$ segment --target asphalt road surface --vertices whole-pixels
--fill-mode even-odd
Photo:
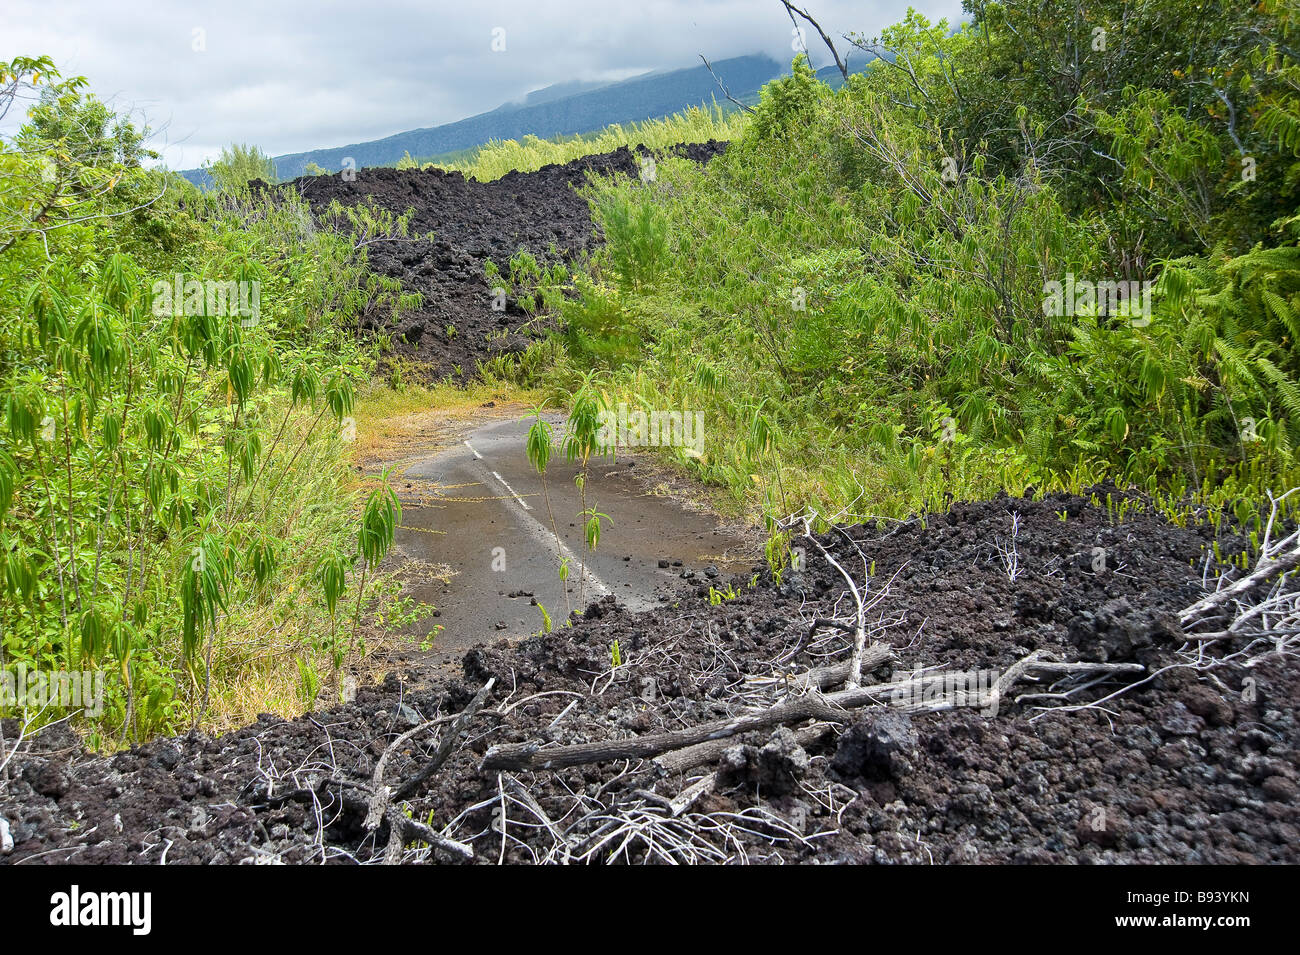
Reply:
[[[449,581],[423,580],[407,588],[412,597],[438,607],[438,615],[422,621],[413,629],[421,636],[440,623],[444,629],[433,640],[434,650],[454,654],[481,642],[536,633],[544,626],[539,601],[558,628],[566,615],[566,588],[570,607],[579,611],[592,600],[609,594],[633,611],[652,608],[687,586],[716,582],[721,587],[733,574],[747,575],[754,561],[743,556],[743,540],[707,513],[689,508],[672,494],[648,492],[645,462],[621,449],[615,459],[592,459],[588,468],[587,502],[611,518],[603,524],[600,543],[594,552],[587,550],[579,495],[573,480],[578,470],[555,448],[546,477],[561,553],[570,559],[567,585],[559,578],[557,546],[540,479],[524,451],[529,421],[507,420],[484,425],[460,444],[409,466],[404,479],[419,489],[418,502],[405,503],[396,541],[399,556],[451,567]],[[579,558],[586,558],[587,570],[580,601]],[[551,418],[555,440],[559,441],[564,419]]]

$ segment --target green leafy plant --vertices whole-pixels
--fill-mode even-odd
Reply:
[[[600,404],[589,376],[574,396],[564,435],[563,446],[566,459],[577,464],[579,469],[574,481],[580,495],[581,509],[578,515],[583,521],[588,550],[594,550],[599,543],[602,519],[608,520],[608,516],[597,512],[587,504],[587,480],[592,457],[604,458],[612,454],[611,448],[600,443]],[[580,560],[579,575],[579,603],[583,603],[586,573],[586,560]]]
[[[371,580],[387,540],[385,508],[363,510],[360,542],[342,423],[353,406],[353,381],[368,373],[370,359],[355,334],[355,315],[364,307],[395,314],[415,301],[366,269],[364,237],[401,233],[403,220],[364,210],[326,212],[327,230],[296,195],[246,189],[256,150],[233,148],[215,173],[222,188],[204,193],[162,170],[145,170],[144,133],[84,92],[84,79],[62,80],[47,59],[20,59],[0,66],[0,112],[41,88],[18,134],[0,141],[0,175],[10,192],[0,217],[0,306],[14,320],[0,328],[0,633],[4,663],[67,669],[84,661],[110,670],[103,716],[90,732],[124,741],[212,720],[217,727],[255,714],[268,668],[288,687],[322,652],[341,660],[333,621],[358,547]]]
[[[569,601],[567,586],[568,567],[551,504],[547,474],[553,450],[551,425],[542,418],[543,409],[539,406],[533,409],[532,415],[534,422],[530,427],[526,440],[526,453],[530,462],[538,473],[542,484],[544,501],[556,548],[557,570],[566,601],[566,618],[572,611]]]

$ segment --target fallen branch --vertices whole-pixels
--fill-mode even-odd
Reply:
[[[372,775],[370,787],[371,797],[364,824],[366,831],[377,829],[383,819],[391,802],[405,798],[443,763],[449,754],[451,745],[465,725],[481,707],[495,681],[493,677],[482,687],[463,712],[454,718],[444,716],[425,722],[402,734],[392,741],[381,756]],[[432,759],[414,779],[406,781],[396,793],[382,782],[389,759],[409,740],[427,729],[447,721],[452,719],[452,726],[441,736],[439,748]]]
[[[686,748],[670,751],[656,758],[653,763],[659,772],[666,775],[686,772],[697,767],[716,763],[726,749],[735,744],[731,738],[724,738],[694,745]],[[800,728],[794,731],[795,739],[802,748],[817,743],[832,730],[832,722],[815,722],[809,726]]]
[[[610,740],[542,749],[540,742],[496,745],[489,749],[480,767],[481,772],[502,770],[551,769],[624,759],[650,758],[669,751],[778,725],[801,722],[808,719],[837,720],[843,715],[819,694],[807,694],[768,709],[673,732],[651,734],[624,740]]]
[[[408,797],[440,768],[450,755],[464,728],[483,706],[495,682],[493,677],[484,684],[470,702],[441,734],[438,749],[419,771],[394,790],[383,783],[383,777],[389,760],[410,738],[444,720],[439,718],[420,725],[393,740],[379,759],[372,777],[364,824],[365,830],[374,831],[384,821],[389,822],[390,834],[384,857],[384,864],[399,864],[405,843],[414,837],[467,858],[473,858],[472,848],[439,835],[430,828],[408,817],[394,805]]]
[[[364,825],[365,829],[369,831],[377,828],[383,818],[391,800],[392,790],[382,782],[389,759],[411,738],[444,721],[441,717],[418,725],[394,739],[385,750],[376,764],[370,784],[371,797]]]
[[[395,807],[389,807],[386,816],[390,829],[390,838],[385,850],[384,865],[400,865],[402,852],[407,842],[417,840],[424,841],[432,847],[438,848],[458,856],[468,861],[474,859],[474,851],[471,846],[445,837],[424,824],[408,817]]]
[[[1015,682],[1032,675],[1095,673],[1137,673],[1146,671],[1141,664],[1059,663],[1040,659],[1039,651],[1017,662],[998,679],[990,690],[947,695],[944,691],[952,686],[950,674],[935,674],[823,694],[811,692],[769,708],[676,731],[644,735],[624,740],[609,740],[545,748],[537,741],[492,746],[481,764],[480,771],[553,769],[618,760],[645,759],[773,726],[795,724],[810,719],[839,723],[846,722],[846,710],[875,705],[888,705],[913,713],[938,712],[963,706],[993,707]]]
[[[1207,596],[1183,610],[1180,615],[1180,622],[1185,629],[1209,611],[1217,609],[1231,600],[1243,594],[1274,576],[1289,573],[1300,566],[1300,544],[1278,558],[1269,559],[1261,556],[1254,571],[1242,579]],[[1293,542],[1298,539],[1296,533],[1281,543]]]
[[[782,673],[766,676],[749,677],[746,681],[747,689],[760,689],[770,686],[785,686],[794,691],[824,690],[843,685],[850,674],[851,663],[847,661],[841,663],[812,669],[804,673]],[[878,643],[865,648],[860,663],[862,671],[868,672],[895,659],[892,647],[884,643]]]
[[[679,816],[693,805],[698,800],[715,789],[717,781],[716,773],[711,773],[687,788],[669,802],[669,812],[674,818]]]
[[[449,756],[461,733],[469,722],[481,709],[495,683],[495,678],[490,678],[446,731],[442,735],[439,747],[431,759],[420,771],[397,788],[392,797],[394,801],[400,801],[409,797],[428,779],[439,769]]]
[[[833,558],[829,552],[814,536],[811,529],[811,518],[804,517],[804,536],[817,548],[825,560],[838,571],[847,583],[855,603],[857,613],[856,628],[852,631],[853,641],[849,665],[849,671],[845,681],[846,685],[851,688],[859,686],[861,682],[862,662],[866,641],[865,607],[862,594],[850,574]],[[865,585],[870,586],[869,578]]]

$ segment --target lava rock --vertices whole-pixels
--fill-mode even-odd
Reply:
[[[1197,685],[1189,690],[1184,697],[1187,709],[1211,726],[1224,726],[1234,723],[1235,712],[1231,703],[1207,686]]]
[[[843,777],[881,778],[901,775],[910,769],[910,757],[917,751],[918,736],[910,718],[906,714],[885,708],[879,712],[869,713],[855,721],[840,738],[831,766]]]
[[[1129,830],[1123,820],[1111,813],[1100,815],[1091,811],[1078,821],[1075,831],[1076,837],[1081,845],[1091,844],[1104,848],[1113,848],[1123,840]]]
[[[1198,736],[1205,728],[1205,720],[1191,712],[1185,704],[1180,701],[1176,701],[1158,709],[1156,714],[1160,728],[1169,736]]]
[[[760,791],[770,795],[783,795],[792,791],[797,781],[806,775],[810,766],[810,759],[807,753],[799,744],[793,732],[784,726],[775,731],[769,741],[761,748],[746,744],[739,744],[724,750],[717,769],[719,781],[723,788],[733,788],[737,786],[758,787]]]
[[[176,746],[169,744],[165,744],[159,749],[152,762],[159,767],[170,772],[180,763],[182,756],[180,751]]]
[[[24,769],[22,775],[24,780],[39,794],[55,800],[59,799],[67,792],[70,782],[67,774],[61,767],[44,760],[30,763]]]
[[[1282,776],[1269,776],[1261,785],[1261,790],[1268,796],[1273,799],[1290,803],[1295,801],[1300,794],[1300,788],[1293,781]]]
[[[806,575],[797,571],[791,571],[784,575],[782,582],[777,589],[778,594],[784,597],[797,597],[801,596],[810,589],[809,581]]]
[[[1068,638],[1085,659],[1101,662],[1131,660],[1140,650],[1151,647],[1159,639],[1176,638],[1178,633],[1177,623],[1170,616],[1146,608],[1136,609],[1127,598],[1121,597],[1106,602],[1096,612],[1086,611],[1075,616],[1068,623]]]

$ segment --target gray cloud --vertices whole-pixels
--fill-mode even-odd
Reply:
[[[791,23],[778,0],[646,0],[632,4],[603,0],[451,2],[421,3],[410,0],[364,0],[342,3],[236,0],[182,4],[105,2],[101,0],[8,0],[0,42],[0,57],[49,54],[65,75],[86,75],[98,95],[156,129],[154,145],[173,169],[197,166],[232,141],[253,142],[272,154],[365,141],[404,130],[450,122],[522,97],[527,91],[574,79],[618,79],[637,72],[694,65],[700,52],[712,59],[763,51],[784,62],[792,56]],[[872,34],[904,16],[909,0],[809,0],[808,7],[833,36],[851,30]],[[959,17],[961,0],[910,0],[931,19]],[[492,51],[493,30],[504,30],[505,51]],[[816,36],[807,38],[816,61],[824,60]]]

